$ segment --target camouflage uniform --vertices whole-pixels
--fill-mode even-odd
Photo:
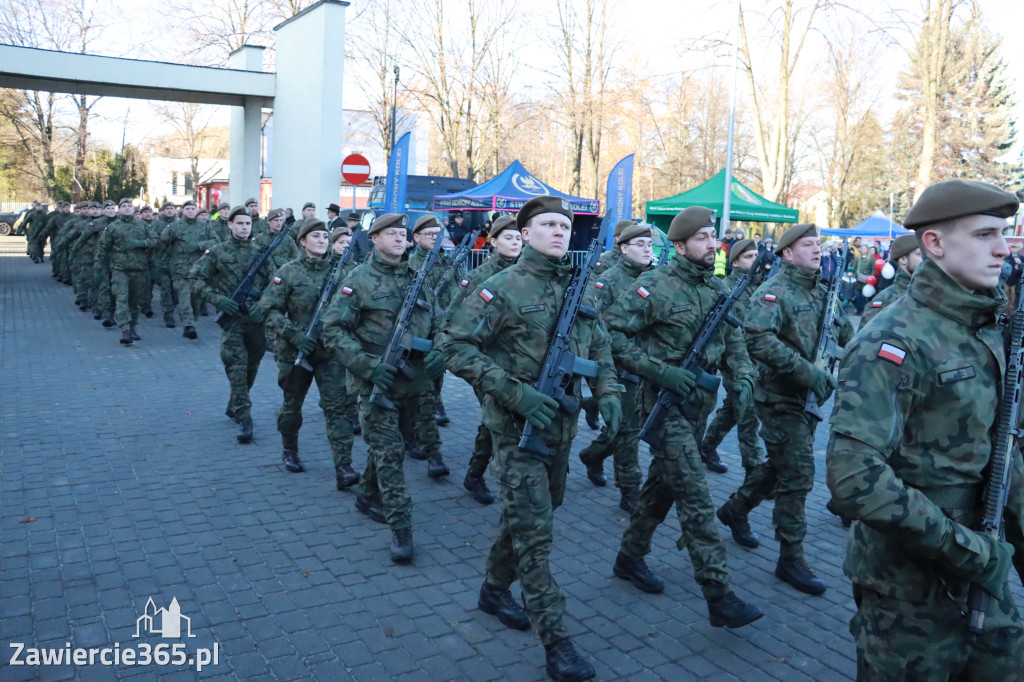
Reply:
[[[417,351],[410,360],[413,379],[400,371],[387,394],[397,410],[390,410],[371,404],[369,400],[373,387],[369,380],[389,340],[409,286],[415,275],[406,260],[393,265],[374,252],[369,261],[356,267],[343,282],[324,318],[323,343],[336,353],[349,371],[349,394],[361,396],[360,410],[363,438],[368,447],[367,463],[359,489],[359,497],[374,498],[379,492],[387,522],[392,530],[409,529],[412,523],[412,503],[406,489],[403,466],[404,446],[398,423],[400,412],[417,412],[420,408],[420,397],[430,384],[422,372],[422,356]],[[439,329],[442,321],[429,287],[423,286],[420,297],[431,310],[415,306],[410,323],[410,332],[417,337],[431,339]],[[426,423],[416,419],[416,436],[426,451],[440,453],[440,440],[433,419]]]
[[[72,284],[72,245],[80,234],[81,229],[91,218],[85,214],[84,208],[82,213],[73,215],[60,232],[54,245],[55,254],[52,258],[58,270],[58,279],[68,284]]]
[[[211,220],[210,223],[218,237],[222,241],[228,241],[232,235],[226,219],[226,214],[222,214],[215,220]]]
[[[72,245],[71,252],[74,284],[76,296],[82,298],[89,307],[96,308],[97,304],[98,284],[96,277],[96,246],[103,231],[111,219],[101,214],[80,226],[77,237]]]
[[[263,324],[257,323],[244,313],[234,316],[224,315],[220,353],[230,385],[231,391],[228,408],[237,421],[251,420],[251,402],[249,392],[255,380],[261,360],[266,351],[266,341]],[[193,266],[190,272],[193,290],[205,300],[215,304],[220,297],[230,295],[258,255],[259,249],[250,238],[238,238],[233,236],[230,241],[217,244],[206,252]],[[256,289],[264,289],[269,281],[268,267],[265,262],[252,283]]]
[[[43,240],[49,239],[51,251],[51,265],[52,273],[55,278],[61,278],[61,265],[60,261],[62,258],[58,249],[58,243],[60,243],[61,234],[71,220],[74,216],[69,212],[62,212],[56,214],[47,224]]]
[[[159,239],[149,225],[130,216],[121,215],[111,222],[101,236],[97,249],[97,254],[105,254],[105,260],[111,270],[111,288],[115,301],[114,320],[123,333],[135,329],[147,284],[150,252]]]
[[[35,261],[41,261],[43,256],[43,250],[41,242],[39,240],[39,235],[48,219],[48,213],[40,209],[34,209],[29,211],[29,215],[26,216],[24,223],[24,228],[26,232],[27,250],[27,254]]]
[[[154,220],[153,227],[155,232],[161,236],[161,240],[153,250],[151,254],[150,269],[150,282],[148,304],[151,310],[154,288],[159,288],[161,308],[164,319],[168,326],[173,326],[176,294],[170,271],[169,256],[164,245],[162,236],[170,226],[176,222],[176,218],[164,216],[160,214]],[[183,278],[183,284],[191,286],[187,270]]]
[[[639,431],[640,426],[637,399],[640,380],[637,375],[625,369],[620,362],[616,362],[616,371],[626,390],[621,394],[622,420],[617,433],[610,434],[606,423],[599,434],[585,449],[581,456],[589,459],[593,462],[603,462],[609,455],[613,457],[616,486],[625,492],[640,487],[642,476],[638,459]],[[605,310],[623,293],[634,290],[629,286],[643,273],[652,269],[651,265],[642,266],[621,255],[613,266],[592,278],[587,294],[587,300],[592,301],[599,311]],[[617,244],[612,248],[622,254]]]
[[[220,241],[209,224],[184,217],[163,227],[160,237],[160,248],[164,251],[161,257],[167,265],[174,294],[178,301],[177,310],[179,318],[184,326],[196,326],[195,317],[203,303],[199,296],[192,291],[189,274],[194,263],[209,249],[217,245]]]
[[[682,533],[676,546],[688,549],[697,582],[707,600],[717,600],[730,591],[725,548],[715,525],[713,507],[696,441],[717,401],[717,394],[696,386],[686,399],[698,413],[696,420],[687,419],[679,410],[671,410],[656,433],[664,442],[664,449],[650,448],[653,460],[621,544],[622,555],[640,560],[650,552],[652,536],[675,503]],[[641,416],[644,420],[655,404],[660,388],[652,381],[664,366],[677,366],[725,287],[713,277],[712,269],[683,258],[674,258],[664,267],[643,273],[602,315],[612,337],[613,353],[623,367],[645,379],[639,394]],[[721,325],[705,352],[703,368],[712,374],[723,368],[727,381],[753,381],[753,369],[744,347],[742,334],[731,326]]]
[[[860,323],[861,329],[882,310],[902,296],[907,292],[911,279],[911,274],[907,272],[904,268],[898,266],[896,275],[892,285],[883,290],[874,297],[866,307]]]
[[[969,294],[932,262],[926,260],[914,275],[907,294],[886,308],[850,344],[841,363],[827,459],[827,478],[835,506],[854,520],[843,569],[852,581],[858,609],[849,626],[857,647],[860,680],[1024,680],[1024,630],[1007,582],[989,609],[983,636],[969,634],[963,614],[969,582],[986,567],[991,547],[976,532],[982,515],[979,497],[988,470],[1005,362],[1004,339],[996,321],[1006,298],[996,288]],[[1012,464],[1011,492],[1004,516],[1006,539],[1014,548],[1013,562],[1018,574],[1024,574],[1024,462],[1015,448]]]
[[[537,340],[549,338],[559,312],[559,305],[570,282],[572,269],[567,258],[555,263],[526,244],[517,263],[491,277],[453,310],[442,347],[449,369],[484,393],[483,420],[492,433],[494,455],[492,467],[502,505],[501,530],[486,563],[486,584],[505,591],[517,578],[521,584],[526,610],[545,646],[566,640],[569,634],[563,622],[565,595],[551,575],[549,560],[553,537],[553,514],[563,501],[571,445],[577,429],[578,413],[558,412],[549,428],[538,431],[550,450],[550,456],[540,456],[517,447],[525,420],[509,408],[522,394],[521,384],[537,380],[547,345]],[[595,321],[578,318],[569,343],[574,354],[599,362],[598,376],[589,380],[596,396],[616,395],[622,388],[617,384],[606,331]],[[581,398],[579,379],[569,387],[576,400]]]
[[[749,477],[723,507],[728,515],[744,517],[774,491],[775,495],[773,523],[782,559],[802,559],[806,524],[804,509],[806,498],[813,486],[814,472],[813,439],[818,420],[804,410],[809,387],[813,382],[813,359],[828,288],[820,279],[820,271],[810,272],[784,263],[778,274],[761,285],[751,297],[743,326],[750,358],[758,363],[759,380],[753,389],[768,461]],[[845,345],[852,335],[852,327],[844,315],[837,311],[835,334],[840,345]]]

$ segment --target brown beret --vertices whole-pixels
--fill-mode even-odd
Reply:
[[[210,210],[206,208],[202,208],[198,211],[197,215],[200,215],[205,214],[210,215]]]
[[[320,231],[327,232],[327,228],[323,221],[316,218],[309,218],[303,221],[296,236],[296,241],[300,240],[312,231]]]
[[[613,231],[613,237],[617,239],[621,234],[623,230],[637,224],[635,220],[621,220],[617,222]]]
[[[226,203],[219,204],[218,211],[229,210],[231,209],[230,204]]]
[[[907,214],[903,224],[909,229],[918,230],[935,223],[973,215],[988,215],[1004,218],[1008,218],[1016,213],[1019,203],[1015,195],[983,182],[955,179],[940,182],[927,187]]]
[[[891,260],[896,261],[900,258],[911,253],[916,249],[921,248],[916,235],[904,235],[894,239],[890,247],[889,256]]]
[[[118,202],[118,206],[119,206],[126,204],[132,205],[132,201],[131,199],[126,197],[122,197]]]
[[[519,231],[515,217],[507,215],[503,215],[496,219],[493,223],[488,237],[492,239],[496,239],[501,232],[512,229]]]
[[[685,209],[677,214],[671,221],[667,236],[668,242],[678,242],[685,241],[702,228],[715,226],[716,215],[714,211],[704,207],[697,206]]]
[[[267,214],[266,219],[268,222],[276,219],[280,217],[284,216],[284,211],[281,209],[273,209]]]
[[[235,217],[242,215],[249,217],[248,210],[243,206],[238,206],[231,210],[227,219],[230,223]]]
[[[196,206],[195,202],[191,200],[187,200],[182,204],[182,208],[186,207],[187,206]]]
[[[108,199],[103,202],[102,207],[104,208],[110,206],[117,206],[113,200]]]
[[[800,224],[794,225],[784,231],[777,244],[775,251],[776,256],[781,256],[784,249],[790,247],[799,239],[810,236],[818,237],[817,226],[811,222],[807,224]]]
[[[340,226],[335,228],[332,232],[330,237],[331,243],[335,242],[339,237],[347,235],[351,237],[352,233],[351,229],[346,226]]]
[[[303,210],[307,208],[311,208],[315,209],[316,208],[315,203],[311,202],[305,202],[302,207]]]
[[[248,206],[250,204],[254,203],[258,204],[258,202],[256,198],[251,197],[247,199],[246,199],[244,203],[245,206]]]
[[[616,239],[616,244],[620,245],[625,244],[637,237],[652,237],[652,231],[650,225],[646,224],[638,224],[628,221],[633,224],[624,228],[620,233]],[[619,229],[617,224],[616,229]]]
[[[413,234],[415,234],[421,230],[432,227],[440,227],[440,224],[436,217],[432,214],[427,214],[420,217],[415,223],[413,229]]]
[[[529,200],[519,211],[516,218],[517,226],[521,230],[531,218],[537,215],[545,213],[556,213],[565,216],[572,222],[574,216],[569,203],[567,199],[547,195],[543,195]]]
[[[729,261],[731,262],[747,251],[757,250],[757,244],[753,241],[755,240],[747,238],[749,239],[742,239],[734,243],[729,250]]]
[[[152,208],[151,207],[147,205],[143,205],[139,210],[140,213],[147,212],[147,211],[152,212]]]
[[[404,228],[408,226],[408,216],[404,214],[382,214],[374,220],[370,228],[367,233],[370,236],[384,229],[392,227],[402,227]]]

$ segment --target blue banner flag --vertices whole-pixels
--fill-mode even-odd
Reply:
[[[406,212],[407,177],[409,160],[410,132],[406,132],[398,141],[393,149],[389,160],[385,191],[384,213],[402,214]]]
[[[632,183],[634,154],[630,154],[619,161],[612,170],[608,179],[606,197],[606,212],[603,221],[609,223],[611,227],[607,231],[606,250],[614,246],[614,227],[619,221],[632,218]]]

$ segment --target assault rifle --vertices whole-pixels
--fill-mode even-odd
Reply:
[[[332,297],[334,292],[341,280],[341,273],[352,257],[353,250],[351,241],[325,282],[312,318],[306,328],[305,334],[319,340],[322,334],[322,323],[321,319]],[[313,368],[305,358],[304,353],[300,351],[293,365],[293,373],[297,367],[308,372],[313,372]]]
[[[247,314],[247,303],[250,299],[255,300],[263,293],[253,286],[253,281],[256,275],[275,249],[280,245],[289,232],[290,226],[285,226],[273,241],[261,247],[259,251],[242,278],[229,296],[233,300],[238,304],[240,314]],[[223,312],[218,312],[213,321],[222,327],[226,327],[225,316]]]
[[[1003,512],[1007,503],[1016,437],[1020,436],[1017,426],[1019,417],[1024,368],[1024,297],[1021,298],[1011,318],[1010,325],[1010,342],[1001,400],[999,407],[996,435],[985,494],[981,532],[988,533],[998,540],[1002,539]],[[984,631],[984,623],[991,599],[990,594],[978,585],[971,583],[968,594],[968,629],[972,634],[982,635]]]
[[[426,279],[436,262],[442,241],[440,233],[434,243],[433,247],[426,257],[421,269],[416,274],[408,288],[394,328],[381,357],[382,362],[395,367],[411,380],[417,374],[408,362],[412,351],[429,352],[433,347],[432,341],[413,336],[409,329],[413,312],[416,307],[429,311],[432,307],[428,302],[418,300]],[[368,401],[372,404],[385,409],[394,410],[395,406],[375,384]]]
[[[701,358],[714,335],[724,321],[737,329],[741,324],[740,320],[731,314],[732,307],[741,298],[759,270],[773,257],[772,253],[766,250],[759,255],[749,270],[741,275],[736,284],[728,295],[720,295],[717,302],[705,319],[678,366],[693,373],[696,378],[696,386],[712,392],[717,392],[721,382],[720,378],[705,371],[700,365]],[[695,420],[699,415],[698,410],[685,398],[663,387],[659,392],[656,402],[639,432],[639,438],[655,448],[664,448],[664,442],[656,433],[671,409],[677,407],[684,417]]]
[[[848,256],[848,251],[841,251],[837,256],[834,272],[829,281],[818,341],[815,348],[812,364],[817,367],[831,374],[840,359],[840,353],[838,343],[834,335],[834,323],[837,309],[839,305],[839,291]],[[819,421],[823,420],[823,414],[818,404],[818,397],[813,390],[809,390],[805,404],[804,411],[810,414]]]
[[[472,246],[475,242],[481,230],[478,229],[466,234],[460,244],[453,253],[451,262],[442,274],[433,290],[435,298],[439,295],[441,291],[454,276],[462,262],[465,261],[472,249]],[[437,239],[441,240],[441,234]]]
[[[779,270],[781,269],[782,261],[782,257],[776,257],[772,262],[770,268],[767,273],[765,277],[766,280],[771,278],[778,274]],[[768,252],[767,248],[765,252]]]
[[[574,269],[571,281],[563,297],[555,327],[550,338],[538,379],[533,385],[535,389],[557,401],[562,411],[568,414],[579,412],[580,404],[567,392],[576,376],[597,377],[598,364],[594,361],[577,356],[568,349],[574,324],[578,314],[590,319],[597,319],[597,309],[582,304],[589,280],[601,255],[610,224],[603,223],[598,236],[592,241],[582,265]],[[530,422],[526,422],[518,447],[543,456],[549,455],[549,449]]]

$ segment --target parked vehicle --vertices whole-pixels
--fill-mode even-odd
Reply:
[[[18,211],[11,213],[0,213],[0,236],[17,235],[24,235],[24,220],[26,213],[30,207],[26,206]]]

